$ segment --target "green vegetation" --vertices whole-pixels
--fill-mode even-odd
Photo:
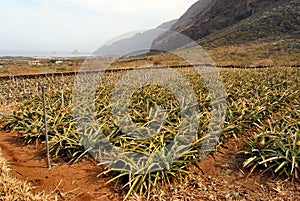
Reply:
[[[222,69],[221,73],[227,93],[227,101],[228,109],[223,132],[218,144],[225,143],[228,138],[242,136],[250,137],[249,144],[249,149],[246,153],[244,166],[252,170],[262,168],[266,171],[272,171],[276,174],[297,178],[299,173],[299,125],[299,106],[300,72],[299,68],[291,68],[276,67],[261,69]],[[119,128],[116,121],[111,114],[112,108],[111,95],[115,88],[115,81],[121,77],[124,72],[106,73],[105,79],[98,87],[96,95],[96,112],[91,114],[91,118],[96,117],[99,125],[110,142],[126,153],[141,153],[148,156],[154,151],[163,148],[173,140],[181,123],[179,102],[173,95],[164,88],[153,85],[142,88],[135,92],[131,100],[129,110],[130,117],[135,124],[145,127],[151,123],[150,113],[156,105],[163,107],[166,111],[166,124],[153,137],[144,139],[136,139],[127,135]],[[210,96],[200,76],[196,75],[191,69],[177,69],[189,82],[197,96],[200,112],[199,129],[191,146],[181,154],[171,166],[142,174],[134,174],[123,170],[130,167],[134,173],[140,167],[136,161],[129,162],[125,159],[121,168],[109,167],[103,174],[118,172],[109,182],[115,181],[117,186],[127,190],[128,196],[134,193],[147,195],[154,188],[162,188],[166,185],[183,182],[189,171],[190,164],[197,166],[199,152],[211,118]],[[75,124],[78,119],[74,122],[72,111],[72,89],[47,91],[47,114],[50,139],[50,149],[53,157],[62,157],[73,162],[89,156],[88,151],[94,148],[101,139],[90,134],[97,132],[97,129],[83,128],[80,133],[93,138],[93,142],[86,147],[76,131]],[[44,143],[43,131],[42,108],[40,95],[28,99],[21,108],[6,119],[5,129],[17,131],[25,142],[32,143],[38,140]],[[62,81],[56,80],[56,84],[62,85]],[[146,168],[153,169],[150,163]],[[101,157],[99,153],[93,156]]]
[[[260,125],[259,133],[257,131],[249,142],[250,148],[244,153],[249,157],[244,163],[244,167],[251,168],[251,172],[258,168],[262,168],[265,170],[263,172],[271,171],[275,175],[282,175],[286,177],[290,177],[294,179],[299,179],[300,167],[300,126],[299,117],[300,115],[299,101],[295,108],[291,107],[289,111],[282,111],[281,114],[275,114],[272,118],[273,121],[269,120],[267,125]]]

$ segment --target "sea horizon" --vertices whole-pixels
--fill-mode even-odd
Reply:
[[[84,53],[78,52],[80,53],[64,52],[44,51],[4,51],[0,50],[0,57],[45,57],[49,58],[62,57],[87,57],[91,55],[93,53]]]

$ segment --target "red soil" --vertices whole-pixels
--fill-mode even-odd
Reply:
[[[44,191],[49,192],[53,191],[57,192],[62,200],[73,200],[86,201],[99,200],[103,201],[116,200],[120,200],[120,196],[115,191],[112,185],[107,185],[103,184],[110,178],[98,177],[96,176],[101,173],[104,167],[99,167],[88,161],[83,161],[77,164],[69,165],[63,162],[57,162],[58,164],[52,166],[50,170],[47,167],[45,157],[43,158],[35,145],[26,146],[22,146],[22,143],[17,140],[17,135],[10,133],[6,133],[0,132],[0,148],[1,146],[3,156],[7,159],[8,163],[12,169],[12,174],[18,178],[25,180],[31,183],[37,188],[34,189],[38,192]]]
[[[259,174],[250,174],[242,169],[242,162],[244,159],[237,153],[244,148],[245,144],[243,139],[230,139],[220,150],[212,156],[207,156],[200,162],[201,172],[197,170],[191,170],[197,179],[197,187],[190,188],[193,184],[193,179],[186,184],[187,188],[179,186],[179,191],[168,191],[166,200],[175,199],[176,193],[180,194],[182,200],[283,200],[300,200],[300,183],[280,180],[281,179],[274,180],[268,176],[263,176]],[[118,201],[122,200],[122,196],[115,191],[112,185],[105,185],[105,182],[109,180],[109,177],[96,177],[103,171],[103,167],[96,166],[93,162],[87,161],[83,161],[77,164],[69,165],[62,161],[57,161],[55,165],[49,170],[47,168],[45,157],[40,154],[39,148],[34,145],[24,146],[18,139],[16,134],[0,132],[0,145],[3,155],[7,160],[12,170],[12,174],[21,179],[26,180],[34,185],[37,192],[45,191],[50,192],[54,191],[59,194],[61,200],[71,200],[88,201],[99,200],[104,201],[109,200]]]

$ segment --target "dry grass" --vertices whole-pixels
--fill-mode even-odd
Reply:
[[[32,201],[53,200],[57,200],[57,196],[53,193],[54,194],[47,194],[43,192],[41,193],[33,193],[32,191],[34,187],[29,183],[25,182],[27,181],[22,181],[12,176],[10,172],[11,169],[8,166],[6,161],[3,157],[0,149],[0,175],[1,173],[0,182],[0,200],[7,201],[13,201],[17,200],[22,201]]]
[[[292,46],[299,43],[299,40],[295,39],[290,41],[282,40],[271,42],[261,42],[240,44],[227,46],[216,47],[208,46],[203,46],[216,65],[230,65],[251,66],[255,65],[276,66],[283,66],[298,65],[300,61],[299,60],[299,51]]]

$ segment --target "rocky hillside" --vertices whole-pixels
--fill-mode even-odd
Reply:
[[[273,52],[277,50],[282,53],[282,51],[288,52],[292,52],[295,62],[299,61],[300,39],[300,0],[198,0],[171,28],[171,30],[185,35],[198,42],[208,50],[217,49],[219,50],[218,54],[226,48],[236,46],[233,51],[241,51],[247,55],[247,48],[241,49],[240,48],[251,46],[252,50],[251,54],[256,52],[255,47],[262,46],[259,54],[266,55],[263,59],[267,59],[271,56]],[[177,42],[176,37],[172,36],[172,33],[166,33],[157,38],[152,45],[153,49],[160,49],[159,46],[170,47],[167,51],[185,45]]]

